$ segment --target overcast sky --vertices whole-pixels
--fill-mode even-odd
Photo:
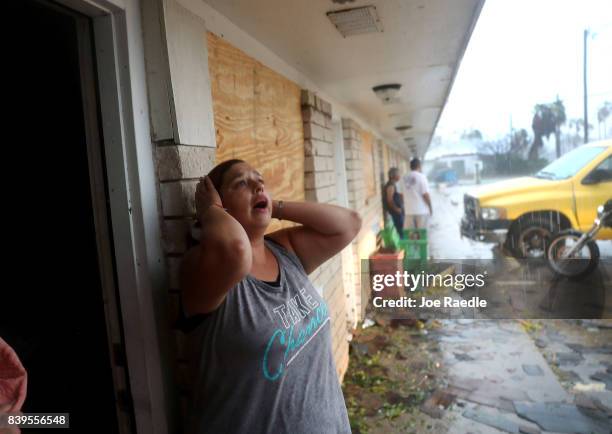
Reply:
[[[594,126],[591,135],[597,138],[597,110],[605,100],[612,101],[612,0],[486,0],[485,4],[465,54],[448,101],[435,134],[447,139],[465,129],[476,128],[481,130],[486,138],[492,139],[505,135],[510,129],[510,117],[514,128],[526,128],[530,133],[534,104],[554,101],[557,95],[564,101],[568,118],[582,118],[583,108],[583,30],[588,27],[594,35],[588,39],[589,122]],[[612,118],[608,118],[608,125],[612,125]]]

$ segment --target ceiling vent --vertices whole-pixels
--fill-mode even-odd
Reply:
[[[328,12],[327,15],[331,22],[336,27],[343,37],[347,37],[361,34],[383,32],[382,24],[379,18],[375,6],[366,6],[341,10]]]

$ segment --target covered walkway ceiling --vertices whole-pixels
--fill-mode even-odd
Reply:
[[[208,4],[267,47],[293,67],[307,76],[325,92],[362,117],[396,148],[407,151],[414,145],[421,156],[428,146],[448,95],[462,56],[483,4],[485,0],[361,0],[340,2],[329,0],[203,0]],[[343,37],[327,16],[328,11],[374,5],[383,31]],[[385,104],[372,92],[372,87],[390,83],[402,84],[397,99]],[[399,132],[396,127],[410,124],[410,129]]]

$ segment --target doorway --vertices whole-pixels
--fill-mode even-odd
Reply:
[[[11,231],[19,238],[11,247],[11,254],[17,258],[9,280],[15,282],[3,296],[0,306],[0,335],[15,349],[28,373],[28,391],[22,411],[28,413],[70,413],[70,427],[77,432],[123,433],[131,431],[133,413],[129,391],[120,312],[116,291],[104,164],[90,18],[48,1],[11,1],[10,23],[12,36],[7,61],[10,78],[4,102],[9,109],[10,130],[16,133],[8,152],[14,167],[23,172],[16,188],[5,198],[12,208]]]

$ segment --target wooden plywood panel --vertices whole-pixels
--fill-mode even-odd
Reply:
[[[208,33],[209,68],[210,72],[217,146],[216,153],[217,163],[232,158],[240,158],[252,165],[263,174],[267,188],[274,198],[288,200],[304,200],[304,161],[303,132],[299,86],[255,60],[212,33]],[[276,221],[269,230],[275,230],[280,226]]]
[[[366,131],[362,131],[362,154],[363,176],[365,186],[366,200],[376,194],[375,188],[374,155],[374,139],[372,134]]]
[[[382,162],[383,160],[383,167],[385,180],[387,180],[388,176],[388,172],[391,166],[390,167],[389,160],[389,152],[388,145],[383,143],[382,145],[383,155]]]

